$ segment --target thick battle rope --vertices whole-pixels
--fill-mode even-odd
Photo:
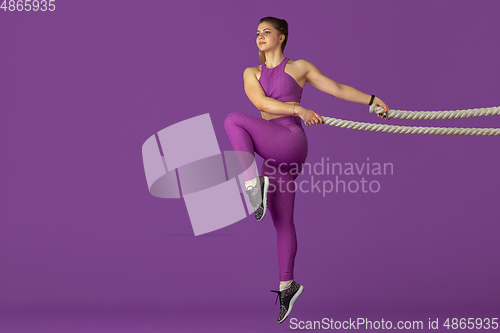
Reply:
[[[402,126],[359,122],[351,121],[321,116],[325,124],[340,127],[362,130],[409,134],[425,134],[448,135],[477,135],[500,136],[500,128],[467,128],[445,127],[432,127]],[[495,115],[500,114],[500,107],[492,107],[490,108],[485,108],[461,110],[449,111],[417,111],[395,110],[389,109],[388,116],[393,118],[408,119],[439,119],[462,118]],[[368,112],[382,113],[385,108],[372,104]]]
[[[479,108],[463,110],[447,111],[417,111],[395,110],[389,109],[388,115],[393,118],[408,119],[439,119],[462,118],[483,116],[496,115],[500,114],[500,106],[496,107],[486,108]],[[376,112],[377,113],[382,113],[385,108],[372,104],[369,109],[370,113]]]

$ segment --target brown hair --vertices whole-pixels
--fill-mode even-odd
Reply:
[[[288,24],[286,20],[280,19],[273,17],[265,17],[259,20],[259,24],[263,23],[264,22],[270,22],[278,32],[278,36],[283,35],[285,35],[285,39],[282,43],[281,46],[282,52],[283,52],[287,42],[288,38]],[[259,50],[259,56],[261,64],[265,62],[266,60],[265,53]]]

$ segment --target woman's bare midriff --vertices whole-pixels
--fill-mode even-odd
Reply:
[[[281,117],[288,116],[292,116],[290,113],[290,115],[280,114],[272,114],[264,111],[260,111],[263,119],[268,120]],[[283,103],[289,104],[300,105],[300,103],[296,102],[285,102]],[[295,115],[293,116],[298,116],[299,115]]]

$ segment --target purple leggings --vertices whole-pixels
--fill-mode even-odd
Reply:
[[[226,117],[224,126],[234,151],[244,151],[253,154],[257,152],[264,160],[262,167],[262,176],[268,176],[270,181],[268,193],[268,209],[271,215],[277,235],[279,270],[280,281],[293,280],[294,263],[297,250],[297,241],[293,217],[295,193],[296,189],[295,180],[302,169],[308,153],[308,142],[299,116],[285,116],[267,120],[240,112],[232,112]],[[245,181],[250,180],[256,177],[252,169],[248,169],[248,160],[238,158],[243,170],[247,170],[244,174]]]

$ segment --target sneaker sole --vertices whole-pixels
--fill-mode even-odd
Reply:
[[[262,215],[260,219],[257,219],[257,221],[259,221],[263,219],[267,211],[267,196],[269,184],[269,178],[266,176],[264,176],[265,181],[264,183],[264,187],[263,204],[264,210]]]
[[[305,288],[301,285],[296,293],[292,298],[290,301],[289,307],[287,312],[282,320],[277,323],[282,323],[289,315],[290,314],[292,309],[295,302],[301,294]]]

